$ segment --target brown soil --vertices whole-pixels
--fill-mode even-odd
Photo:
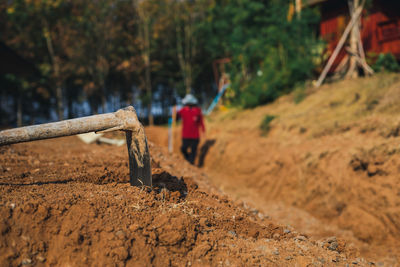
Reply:
[[[280,226],[259,211],[249,207],[243,203],[235,202],[210,185],[207,175],[183,161],[179,156],[167,154],[164,149],[151,144],[154,189],[131,187],[128,182],[127,152],[125,147],[114,147],[106,145],[84,144],[76,137],[70,137],[0,147],[0,266],[36,265],[41,266],[191,266],[274,266],[290,265],[307,266],[311,265],[324,266],[353,264],[368,265],[364,259],[359,258],[356,250],[341,239],[332,238],[314,242],[287,226]]]
[[[358,248],[362,256],[374,261],[379,265],[396,266],[400,265],[400,179],[400,125],[399,121],[400,109],[398,103],[400,99],[400,74],[378,75],[372,78],[347,81],[306,91],[307,99],[299,104],[295,104],[292,96],[283,97],[273,104],[251,110],[234,110],[217,112],[207,119],[208,133],[202,144],[207,144],[202,149],[208,152],[204,158],[204,168],[213,184],[236,200],[243,201],[258,209],[275,221],[293,226],[297,230],[306,234],[313,240],[335,236],[339,237]],[[147,134],[162,146],[167,146],[167,133],[165,128],[147,128]],[[259,126],[263,119],[268,114],[276,115],[276,119],[272,121],[270,133],[262,133]],[[179,129],[175,130],[175,152],[179,149]]]

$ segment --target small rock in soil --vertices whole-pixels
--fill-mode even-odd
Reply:
[[[23,265],[30,265],[32,262],[32,260],[30,259],[23,259],[21,263]]]
[[[305,241],[306,241],[306,237],[305,237],[301,235],[294,237],[294,240]]]
[[[46,258],[40,255],[36,256],[36,259],[40,262],[45,262],[46,260]]]
[[[338,247],[338,243],[337,242],[333,242],[328,246],[328,250],[329,249],[333,251],[335,251]]]
[[[255,215],[256,215],[260,212],[256,209],[252,209],[251,212]]]
[[[131,224],[129,227],[129,230],[133,232],[134,232],[139,229],[139,225],[135,224]]]
[[[237,237],[237,235],[235,231],[228,231],[228,234],[234,237]]]
[[[126,236],[124,232],[121,230],[117,231],[115,234],[120,240],[124,240]]]
[[[208,251],[210,251],[212,247],[207,243],[203,243],[205,244],[201,244],[193,249],[192,254],[194,258],[200,258],[206,255]]]
[[[123,247],[119,247],[114,249],[113,248],[112,255],[115,255],[119,260],[123,261],[127,259],[129,255],[127,249]]]
[[[274,233],[273,236],[274,239],[279,239],[280,235],[279,233]]]
[[[207,218],[200,218],[199,223],[200,225],[204,227],[208,227],[211,226],[211,225]]]
[[[334,236],[328,238],[324,241],[328,243],[337,242],[337,238]]]

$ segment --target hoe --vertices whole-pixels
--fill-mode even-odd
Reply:
[[[103,114],[56,122],[12,129],[0,131],[0,146],[4,145],[52,138],[79,134],[91,132],[99,132],[103,133],[120,130],[125,132],[129,158],[130,180],[130,184],[134,186],[152,186],[150,155],[144,129],[137,117],[135,109],[130,106],[112,113]]]

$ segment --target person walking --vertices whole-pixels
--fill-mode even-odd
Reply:
[[[187,94],[182,101],[184,107],[178,111],[178,115],[182,120],[182,143],[181,150],[186,160],[193,164],[194,164],[199,143],[200,137],[200,131],[205,134],[205,127],[202,112],[198,106],[198,102],[196,98],[191,94]]]

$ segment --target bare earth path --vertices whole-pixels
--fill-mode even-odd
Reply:
[[[296,265],[301,266],[341,266],[354,263],[367,267],[368,262],[358,256],[357,251],[340,239],[321,240],[314,242],[291,228],[277,223],[251,208],[233,201],[210,184],[209,179],[202,171],[186,163],[179,157],[167,154],[163,148],[151,145],[154,189],[130,187],[125,147],[113,147],[106,145],[84,144],[76,137],[64,138],[0,147],[0,266],[19,266],[23,265],[48,266],[264,266]]]
[[[291,226],[316,240],[333,235],[342,238],[359,249],[361,255],[388,267],[400,264],[400,166],[400,109],[398,105],[400,98],[400,74],[374,76],[373,78],[347,81],[323,87],[318,90],[311,89],[305,92],[307,96],[303,102],[296,104],[291,96],[283,97],[273,104],[251,110],[232,110],[215,114],[207,120],[208,131],[206,139],[211,145],[204,159],[204,169],[214,184],[236,200],[247,202],[274,220]],[[148,133],[157,143],[167,146],[166,128],[148,128]],[[259,126],[265,115],[273,115],[277,118],[272,121],[270,133],[264,134],[260,131]],[[179,130],[175,132],[175,151],[179,150]]]

